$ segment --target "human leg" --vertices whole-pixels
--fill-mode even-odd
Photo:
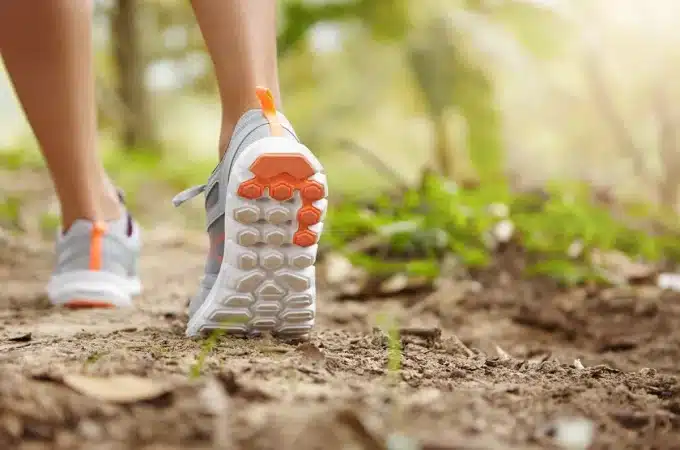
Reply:
[[[62,230],[57,239],[57,264],[47,290],[52,303],[74,306],[128,306],[131,294],[139,290],[135,265],[139,245],[136,227],[123,208],[118,194],[106,175],[96,148],[97,132],[92,55],[91,26],[92,5],[90,1],[10,1],[0,2],[0,53],[8,70],[17,94],[39,143],[57,192],[61,208]]]
[[[0,51],[19,99],[37,138],[51,174],[60,201],[63,226],[67,230],[76,219],[107,220],[118,218],[122,213],[116,193],[106,175],[96,150],[97,133],[91,36],[91,1],[73,1],[9,1],[0,3]]]
[[[254,94],[257,86],[265,86],[272,91],[276,103],[280,105],[280,100],[276,48],[276,0],[228,0],[224,1],[204,0],[192,0],[192,4],[216,73],[222,109],[222,120],[219,146],[220,158],[226,150],[237,122],[246,111],[259,108],[259,104]]]

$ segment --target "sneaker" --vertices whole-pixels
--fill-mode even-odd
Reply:
[[[57,236],[56,251],[56,266],[47,287],[48,298],[52,304],[74,308],[92,308],[133,307],[132,297],[141,293],[141,285],[137,272],[137,265],[140,248],[140,238],[139,227],[126,211],[120,219],[112,221],[96,222],[85,220],[76,220],[65,234],[60,231]]]
[[[190,303],[187,336],[194,336],[212,330],[223,330],[231,334],[252,336],[267,332],[281,337],[302,338],[309,334],[314,324],[316,299],[315,260],[327,204],[327,185],[322,166],[310,150],[299,142],[289,122],[276,110],[271,92],[261,87],[256,93],[263,109],[247,111],[237,123],[226,153],[205,184],[187,190],[177,195],[173,201],[176,206],[204,191],[210,249],[199,291]]]

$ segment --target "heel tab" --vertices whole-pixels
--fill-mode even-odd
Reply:
[[[282,124],[281,124],[277,114],[277,110],[272,92],[267,87],[256,87],[256,95],[263,113],[269,124],[272,136],[282,137],[284,133]]]

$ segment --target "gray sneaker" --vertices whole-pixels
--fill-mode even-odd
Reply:
[[[204,185],[191,188],[177,195],[172,202],[177,206],[204,191],[210,249],[199,291],[192,300],[189,309],[190,319],[185,334],[192,336],[215,329],[250,336],[266,332],[285,337],[299,338],[307,335],[314,325],[316,294],[314,265],[327,204],[326,177],[318,160],[297,138],[289,122],[275,110],[269,91],[261,90],[257,92],[264,109],[247,111],[238,122],[225,155]]]
[[[125,213],[119,220],[104,222],[93,222],[85,220],[76,220],[66,233],[58,232],[56,247],[56,266],[47,287],[48,298],[52,304],[75,308],[118,307],[132,307],[132,297],[141,293],[141,286],[137,272],[137,264],[140,248],[140,235],[139,228],[129,214]]]

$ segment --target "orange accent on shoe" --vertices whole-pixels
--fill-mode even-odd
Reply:
[[[269,179],[281,174],[287,174],[297,180],[304,180],[314,175],[315,172],[313,168],[303,155],[294,153],[283,153],[279,154],[268,154],[262,155],[251,165],[250,169],[256,176]]]
[[[302,194],[303,196],[311,201],[316,201],[320,200],[324,198],[324,187],[319,183],[315,181],[309,181],[303,189]]]
[[[264,188],[254,178],[243,183],[239,186],[238,193],[239,196],[249,199],[256,199],[261,197],[264,192]]]
[[[64,304],[65,307],[72,309],[94,309],[99,308],[106,309],[115,308],[115,305],[104,301],[100,301],[83,299],[74,299]]]
[[[270,129],[273,136],[283,136],[283,128],[278,117],[273,95],[270,90],[264,87],[257,87],[256,92],[261,108],[265,117],[269,123]]]
[[[309,227],[320,222],[322,211],[313,206],[313,202],[323,199],[325,195],[324,186],[316,181],[308,179],[315,174],[315,170],[306,158],[300,154],[264,154],[259,156],[250,167],[251,172],[256,176],[240,184],[237,192],[239,196],[249,199],[256,199],[262,196],[265,189],[269,189],[270,196],[275,200],[284,201],[292,198],[295,190],[299,191],[302,202],[302,206],[297,214],[298,228],[293,237],[293,244],[303,247],[314,245],[318,239],[317,234],[310,230]]]
[[[306,229],[301,231],[297,231],[293,237],[293,243],[298,246],[303,247],[307,247],[311,246],[315,244],[317,239],[317,235],[309,230]]]
[[[309,226],[319,223],[321,219],[321,212],[316,208],[312,206],[305,206],[298,211],[297,217],[299,223]]]
[[[107,224],[101,221],[97,221],[93,223],[90,241],[90,248],[89,269],[95,271],[101,270],[102,264],[102,255],[103,249],[102,247],[103,237],[107,229]]]
[[[270,187],[270,196],[276,200],[281,201],[285,201],[293,197],[293,187],[288,183],[284,181],[277,181],[272,183]]]

